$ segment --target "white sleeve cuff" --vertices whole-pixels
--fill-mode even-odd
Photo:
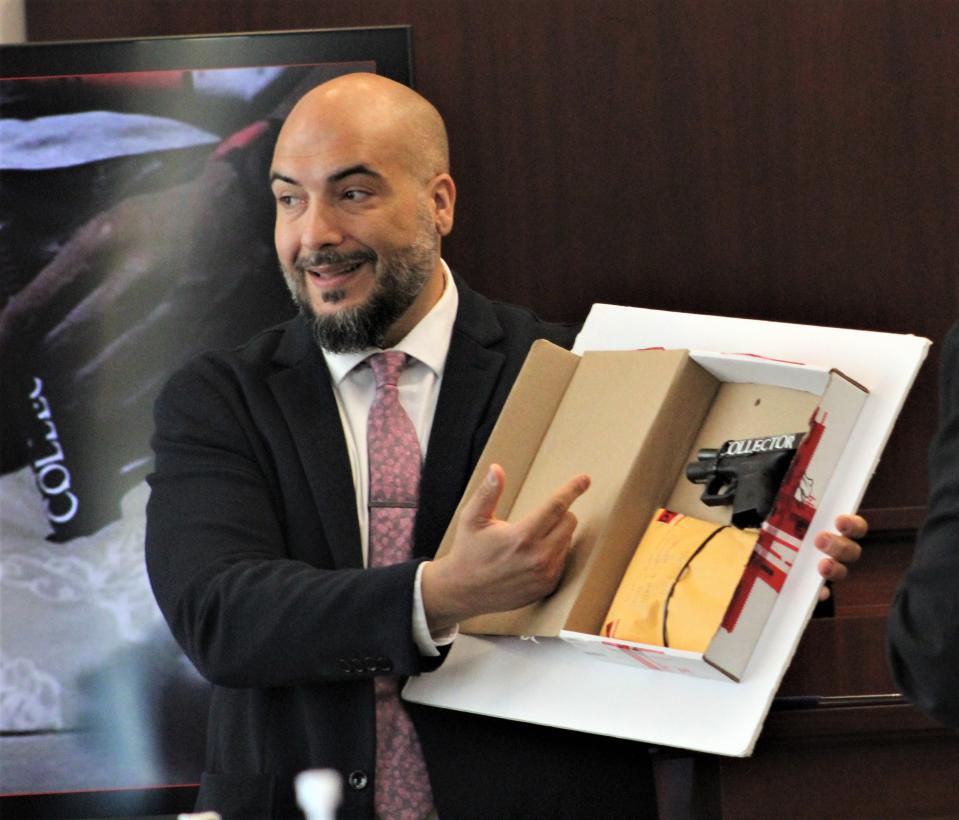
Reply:
[[[412,622],[413,638],[422,656],[433,657],[440,655],[438,647],[449,645],[453,642],[458,633],[458,626],[432,634],[428,627],[421,589],[422,572],[427,562],[422,562],[417,569],[414,582],[414,592]]]

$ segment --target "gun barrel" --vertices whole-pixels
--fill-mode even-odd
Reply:
[[[707,483],[715,474],[715,463],[709,464],[699,461],[687,464],[686,469],[686,476],[689,481],[699,484]]]

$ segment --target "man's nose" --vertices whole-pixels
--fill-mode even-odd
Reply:
[[[301,242],[302,246],[312,249],[319,249],[325,246],[337,246],[343,242],[343,232],[336,217],[335,209],[326,203],[313,201],[310,205],[304,221]]]

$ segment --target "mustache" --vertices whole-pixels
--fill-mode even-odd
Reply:
[[[334,251],[318,251],[305,256],[298,257],[293,266],[295,270],[302,272],[308,268],[323,265],[348,264],[357,264],[366,262],[375,263],[378,258],[377,254],[370,249],[363,249],[348,253],[341,253]]]

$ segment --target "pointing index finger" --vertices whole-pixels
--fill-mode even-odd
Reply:
[[[541,506],[529,514],[523,523],[529,527],[531,534],[538,538],[545,536],[562,520],[572,503],[589,488],[591,481],[589,475],[581,474],[569,479]]]

